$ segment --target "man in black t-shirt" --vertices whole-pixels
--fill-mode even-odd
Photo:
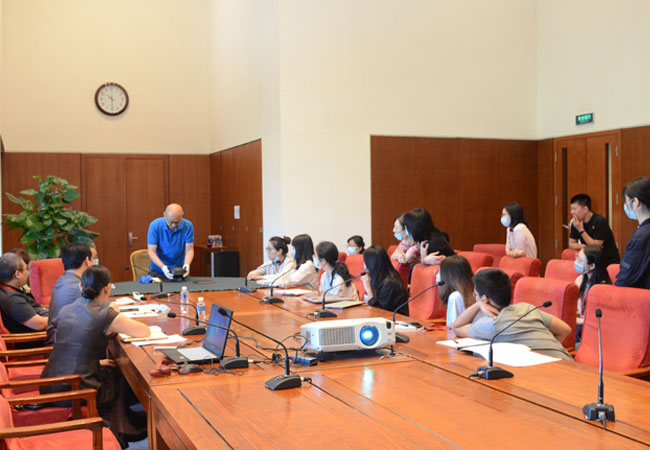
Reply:
[[[571,222],[569,241],[569,248],[576,250],[580,250],[586,245],[600,245],[603,249],[603,261],[606,266],[620,263],[620,257],[611,228],[605,218],[591,210],[591,198],[586,194],[577,194],[571,198],[571,206],[570,208],[573,218]]]
[[[12,333],[22,333],[45,330],[47,323],[48,310],[37,304],[31,295],[26,293],[23,289],[29,276],[29,267],[19,256],[13,253],[6,253],[0,257],[0,311],[4,325]]]

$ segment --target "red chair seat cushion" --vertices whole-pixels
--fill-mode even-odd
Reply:
[[[19,449],[24,450],[42,450],[46,448],[49,450],[58,450],[87,449],[91,448],[92,440],[92,432],[88,430],[73,430],[73,431],[22,438],[16,443],[20,446],[7,445],[9,450]],[[104,427],[102,431],[103,437],[103,446],[104,450],[122,450],[115,437],[109,429]],[[11,439],[7,441],[15,441],[17,440]]]

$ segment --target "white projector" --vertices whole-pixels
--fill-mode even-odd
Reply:
[[[304,349],[311,349],[322,352],[329,352],[372,349],[383,347],[395,343],[395,331],[392,321],[382,318],[368,318],[366,319],[351,319],[315,322],[307,324],[301,326],[301,334],[305,341]]]

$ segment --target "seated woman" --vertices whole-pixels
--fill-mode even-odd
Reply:
[[[327,296],[334,296],[346,298],[358,299],[358,293],[354,285],[351,280],[352,277],[349,272],[347,266],[343,263],[338,261],[338,249],[334,243],[327,241],[323,241],[316,246],[315,253],[313,257],[314,266],[318,269],[323,269],[323,274],[320,281],[320,292],[321,296],[327,290]]]
[[[628,218],[638,222],[638,226],[628,242],[620,264],[620,269],[615,284],[618,286],[650,289],[650,177],[638,177],[628,182],[623,190],[624,210]]]
[[[431,265],[439,264],[446,256],[456,254],[449,245],[449,240],[448,235],[437,228],[434,224],[430,214],[426,209],[420,208],[416,208],[406,212],[403,216],[403,220],[405,232],[418,245],[415,249],[417,256],[413,263],[420,262]]]
[[[145,324],[127,317],[119,312],[117,305],[107,302],[111,289],[111,275],[104,266],[92,266],[85,270],[81,279],[82,297],[63,307],[50,324],[55,334],[54,341],[54,348],[42,373],[41,377],[55,377],[76,374],[81,375],[81,388],[92,388],[97,390],[96,398],[99,414],[106,420],[114,409],[118,415],[124,416],[126,412],[126,405],[117,403],[120,392],[122,377],[113,360],[105,359],[109,339],[117,333],[125,333],[134,337],[147,337],[150,333],[149,327]],[[41,393],[61,392],[69,390],[69,386],[59,384],[41,387]]]
[[[407,302],[408,298],[406,290],[397,271],[391,263],[387,253],[381,246],[373,245],[366,250],[363,256],[366,273],[362,278],[366,292],[368,304],[371,306],[380,308],[392,312],[399,306]],[[409,312],[407,304],[399,309],[398,313],[408,316]]]
[[[524,257],[537,258],[537,249],[535,240],[525,220],[523,207],[518,202],[513,202],[504,206],[502,210],[501,221],[502,225],[507,228],[506,249],[506,255],[513,258]]]
[[[363,254],[365,250],[365,243],[362,237],[358,235],[354,235],[347,240],[347,254]]]
[[[579,288],[578,311],[577,325],[578,323],[577,336],[579,337],[584,319],[587,297],[590,287],[596,284],[612,284],[612,283],[603,260],[602,249],[599,245],[587,245],[578,252],[574,265],[576,272],[580,274],[575,281]]]
[[[315,267],[312,258],[314,251],[313,241],[308,234],[301,234],[294,237],[291,244],[290,255],[295,261],[295,268],[284,277],[279,280],[278,284],[284,287],[302,287],[307,289],[318,290],[318,271]]]
[[[474,284],[472,280],[474,275],[470,264],[464,257],[457,255],[452,255],[442,260],[440,264],[440,270],[437,275],[437,282],[444,281],[444,284],[438,288],[438,294],[442,302],[447,307],[446,324],[450,328],[458,316],[467,308],[476,302],[473,294],[474,290]]]
[[[396,239],[401,242],[391,256],[391,260],[395,260],[402,264],[410,264],[414,262],[418,255],[419,249],[417,245],[405,232],[403,222],[403,215],[399,215],[394,222],[393,232]]]
[[[268,286],[281,275],[290,271],[295,267],[295,261],[289,254],[289,245],[291,241],[289,237],[281,237],[275,236],[270,239],[266,247],[268,260],[257,268],[249,272],[247,276],[248,280],[257,280],[258,284]]]

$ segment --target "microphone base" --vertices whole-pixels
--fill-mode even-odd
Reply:
[[[396,332],[398,333],[395,333],[396,342],[399,343],[406,343],[410,342],[410,338],[406,335],[402,333]]]
[[[264,298],[260,303],[268,304],[283,303],[284,303],[284,300],[274,296],[267,296],[269,297],[264,297]]]
[[[314,317],[319,318],[326,318],[337,317],[337,315],[333,312],[329,310],[323,309],[318,311],[314,312]]]
[[[302,381],[300,375],[296,374],[292,374],[288,375],[284,374],[275,377],[269,380],[264,385],[271,390],[282,390],[286,389],[297,388],[301,386]]]
[[[181,334],[184,336],[193,335],[201,335],[205,334],[206,330],[206,326],[202,326],[196,325],[197,326],[192,326],[187,328],[183,330]]]
[[[249,362],[247,357],[241,356],[237,356],[233,357],[229,357],[221,360],[220,365],[221,369],[240,369],[249,367]]]
[[[493,366],[482,366],[477,369],[478,376],[487,380],[507,378],[510,378],[514,376],[513,373],[501,368]]]
[[[252,288],[247,286],[243,286],[239,288],[239,291],[245,293],[251,293],[256,292],[257,289],[256,288]]]
[[[592,403],[584,406],[583,409],[586,419],[596,421],[601,421],[600,414],[604,413],[606,421],[611,422],[615,422],[615,413],[613,405],[605,404]]]

